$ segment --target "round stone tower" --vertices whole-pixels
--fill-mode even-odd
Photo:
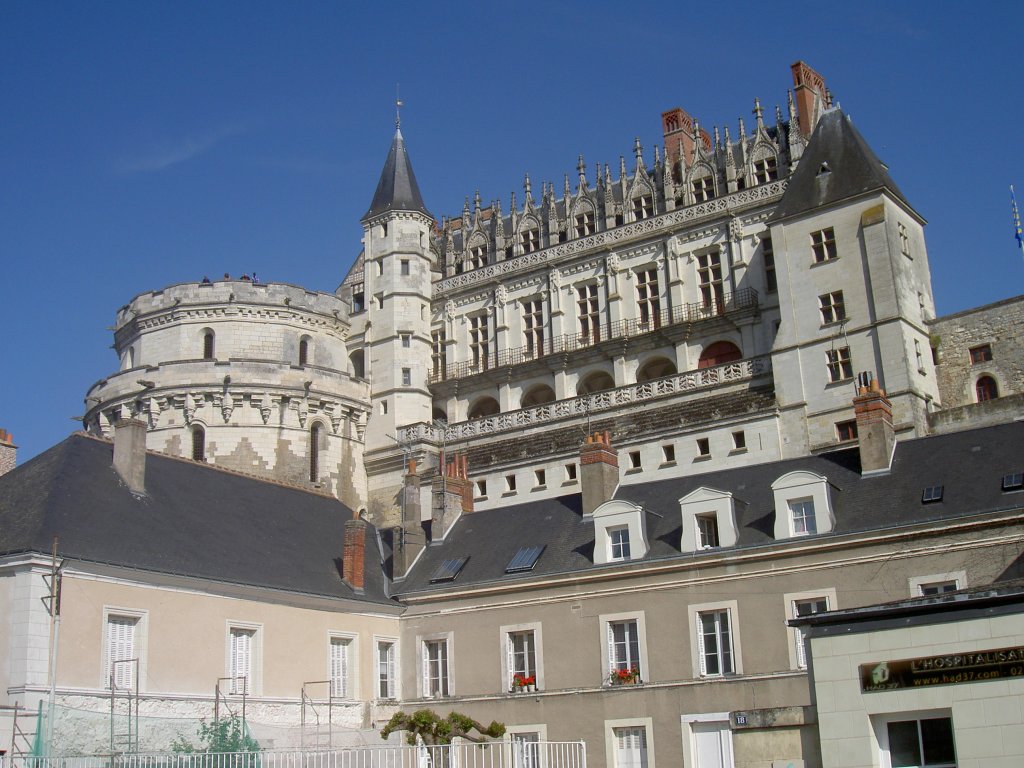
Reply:
[[[140,294],[118,312],[113,343],[121,362],[120,371],[92,385],[86,396],[85,428],[94,434],[110,437],[114,422],[136,416],[148,424],[147,446],[151,449],[273,479],[325,488],[356,511],[366,507],[366,480],[363,465],[364,432],[370,406],[369,384],[350,372],[346,341],[349,329],[348,305],[336,296],[279,283],[263,284],[243,280],[177,284],[162,290]]]

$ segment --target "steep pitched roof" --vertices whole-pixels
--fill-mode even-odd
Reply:
[[[1024,422],[898,442],[890,474],[862,477],[858,450],[853,448],[800,458],[618,487],[615,497],[635,503],[645,509],[649,550],[646,557],[617,567],[646,562],[720,557],[723,549],[697,553],[681,549],[682,520],[678,499],[703,486],[734,494],[739,549],[774,544],[774,496],[771,484],[789,471],[808,470],[828,478],[836,524],[833,532],[824,537],[960,517],[1024,505],[1024,495],[1003,493],[1000,481],[1004,475],[1024,469]],[[428,547],[408,577],[392,589],[397,595],[448,590],[475,584],[511,583],[518,580],[604,568],[593,564],[594,526],[583,518],[578,494],[462,515],[444,541]],[[506,566],[521,547],[545,547],[531,572],[506,574]],[[431,583],[431,577],[445,559],[469,557],[454,583]],[[945,485],[942,502],[922,504],[924,486]]]
[[[779,220],[843,201],[863,193],[885,189],[910,209],[909,204],[881,162],[848,117],[837,107],[823,113],[817,124],[806,149],[773,216],[773,220]]]
[[[389,211],[419,212],[431,216],[424,203],[408,156],[400,129],[397,128],[369,210],[361,219],[364,221]]]
[[[0,555],[50,552],[54,535],[59,536],[59,555],[69,559],[306,594],[383,603],[387,601],[376,534],[367,525],[364,594],[357,594],[343,582],[340,574],[345,522],[353,517],[352,511],[335,498],[153,453],[146,455],[145,496],[133,495],[112,466],[112,444],[77,433],[37,457],[0,478]]]

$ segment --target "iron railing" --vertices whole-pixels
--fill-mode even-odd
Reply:
[[[88,756],[31,757],[20,760],[15,768],[586,768],[586,746],[584,742],[533,742],[514,740],[444,745],[401,745],[357,746],[325,751],[297,750],[270,750],[254,752],[220,753],[141,753]]]
[[[438,369],[431,372],[429,382],[433,384],[446,380],[466,378],[492,369],[512,366],[551,355],[569,353],[592,347],[604,341],[642,336],[662,328],[709,320],[750,310],[758,307],[758,292],[752,288],[745,288],[734,292],[725,293],[710,302],[694,302],[649,313],[645,317],[602,322],[589,333],[567,334],[545,338],[542,343],[499,350],[492,344],[487,354],[477,362],[467,361],[448,363],[443,370]]]

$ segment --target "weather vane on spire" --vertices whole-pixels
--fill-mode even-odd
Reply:
[[[396,83],[396,99],[395,103],[396,107],[396,129],[400,129],[400,110],[403,105],[403,103],[400,98],[399,85],[400,84]]]

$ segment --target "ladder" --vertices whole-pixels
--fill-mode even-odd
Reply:
[[[41,720],[41,714],[39,710],[33,712],[18,704],[0,706],[0,711],[11,712],[12,728],[10,747],[8,754],[10,768],[20,768],[28,764],[29,759],[36,757],[35,750],[39,724]]]

